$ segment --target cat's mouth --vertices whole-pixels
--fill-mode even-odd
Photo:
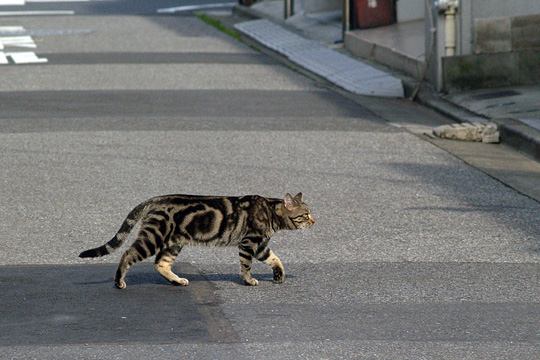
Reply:
[[[311,228],[315,223],[315,221],[312,221],[308,223],[303,223],[299,226],[300,227],[298,228],[302,230]]]
[[[308,216],[308,221],[304,224],[306,224],[306,228],[309,228],[313,226],[316,222],[312,215],[310,213]]]

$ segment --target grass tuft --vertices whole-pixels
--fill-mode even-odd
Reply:
[[[201,12],[197,12],[195,15],[202,21],[209,25],[226,34],[239,41],[241,41],[241,37],[240,33],[224,25],[218,20],[217,19],[207,15],[207,14]]]

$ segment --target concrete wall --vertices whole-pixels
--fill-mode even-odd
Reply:
[[[515,51],[531,49],[538,49],[540,52],[540,14],[536,15],[531,15],[512,17],[475,19],[474,26],[474,53],[478,54],[483,53],[495,53]]]
[[[342,9],[343,0],[295,0],[301,2],[301,6],[302,10],[306,13],[310,13],[327,11],[331,11],[338,10]]]
[[[450,92],[465,90],[498,87],[524,85],[531,85],[540,83],[540,51],[530,50],[521,50],[509,52],[443,57],[443,66],[444,90]]]
[[[540,0],[460,0],[457,21],[457,55],[452,57],[444,57],[440,44],[444,42],[444,17],[439,14],[437,18],[437,55],[441,57],[433,67],[439,71],[433,71],[431,80],[436,84],[438,89],[451,92],[468,89],[536,84],[540,83]]]
[[[540,0],[460,0],[459,19],[458,50],[461,55],[466,55],[474,53],[475,31],[475,22],[477,19],[488,18],[512,17],[526,15],[540,14]]]
[[[473,36],[474,42],[473,46],[474,54],[469,54],[443,58],[443,67],[444,87],[446,91],[519,85],[528,85],[540,83],[540,15],[528,15],[493,18],[474,18]]]
[[[397,21],[402,22],[414,20],[423,19],[424,17],[425,0],[398,0],[396,4],[397,9]]]
[[[474,18],[485,18],[507,16],[511,17],[516,16],[536,14],[540,14],[540,1],[536,0],[472,0],[467,0],[471,2],[471,10]],[[465,4],[467,1],[462,0]]]

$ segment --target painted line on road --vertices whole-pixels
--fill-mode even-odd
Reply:
[[[11,58],[15,64],[28,64],[45,63],[49,62],[47,58],[42,58],[38,57],[36,53],[32,52],[10,52],[6,53],[1,53],[3,58],[0,59],[0,64],[7,64],[7,57],[11,57]]]
[[[12,35],[10,36],[0,36],[0,50],[4,50],[5,47],[30,48],[36,48],[37,46],[31,36],[27,35],[22,35],[12,36],[15,34],[20,34],[26,32],[23,26],[2,26],[0,29],[0,34]],[[0,65],[10,64],[9,59],[10,57],[14,64],[27,64],[44,63],[48,62],[48,58],[41,58],[33,52],[26,51],[18,52],[6,52],[0,51]]]
[[[112,2],[117,0],[26,0],[26,3],[70,3],[89,2]]]
[[[0,35],[14,35],[23,34],[26,32],[25,31],[24,27],[20,26],[0,26]]]
[[[25,0],[0,0],[0,6],[16,6],[23,5],[25,4]]]
[[[96,2],[117,1],[115,0],[0,0],[0,6],[23,6],[28,3],[69,3],[90,2]]]
[[[16,47],[31,48],[35,48],[37,47],[31,36],[0,36],[0,50],[3,49],[8,46]]]
[[[74,15],[75,13],[74,11],[70,10],[58,10],[54,11],[2,11],[0,12],[0,16],[6,17],[15,16],[43,16],[66,15]]]
[[[179,7],[162,8],[157,10],[157,13],[166,14],[171,14],[179,12],[183,12],[200,10],[207,9],[212,9],[232,7],[236,5],[236,2],[228,2],[224,3],[208,4],[197,5],[177,6]]]

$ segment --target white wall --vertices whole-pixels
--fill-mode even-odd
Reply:
[[[397,21],[402,22],[414,20],[423,19],[424,17],[425,0],[397,0]]]
[[[343,1],[341,0],[301,0],[301,6],[302,10],[306,13],[310,13],[328,11],[341,10]],[[296,0],[295,3],[299,1],[300,0]]]

